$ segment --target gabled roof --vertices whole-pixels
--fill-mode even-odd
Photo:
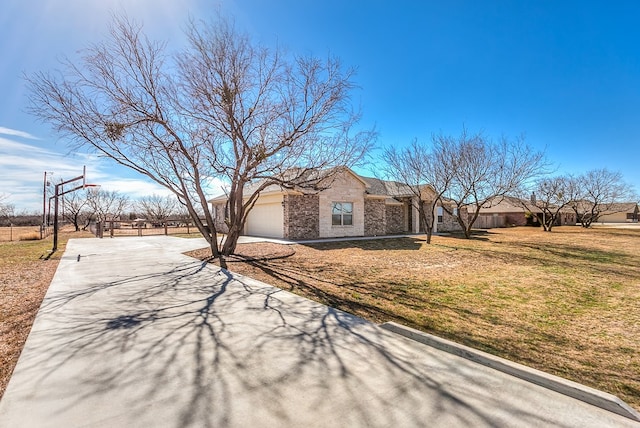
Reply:
[[[628,203],[615,203],[611,205],[609,210],[606,211],[624,212],[627,213],[632,213],[638,210],[639,208],[638,204],[634,202],[630,202]]]
[[[367,186],[367,194],[381,196],[398,197],[414,195],[409,186],[395,181],[388,181],[376,178],[359,176],[361,180],[365,182]]]
[[[367,194],[378,196],[386,196],[391,198],[404,197],[411,197],[416,196],[415,191],[409,185],[399,182],[379,179],[370,177],[361,176],[359,177],[367,183]],[[427,184],[423,184],[418,186],[421,192],[425,190],[433,192],[433,188]]]
[[[291,170],[284,173],[282,177],[266,178],[247,183],[244,189],[244,195],[248,196],[252,194],[262,187],[268,181],[276,181],[260,191],[261,194],[272,193],[311,193],[319,191],[330,186],[330,182],[331,178],[341,171],[346,172],[367,187],[368,183],[360,176],[347,167],[338,167],[325,170],[299,169]],[[223,202],[229,198],[225,195],[221,195],[209,200],[209,202]],[[282,184],[278,184],[277,181],[282,181]]]
[[[316,171],[318,170],[293,171],[292,174],[301,174],[296,179],[300,181],[302,185],[295,185],[288,187],[278,184],[274,184],[270,185],[261,191],[261,194],[268,193],[287,193],[291,192],[300,193],[305,193],[321,191],[324,186],[330,185],[330,181],[325,181],[329,177],[336,174],[336,169],[342,170],[364,184],[367,195],[389,198],[409,197],[416,196],[410,186],[396,181],[390,181],[377,178],[361,176],[357,174],[348,167],[338,167],[328,170]],[[249,195],[253,193],[265,183],[266,179],[246,184],[244,191],[245,195]],[[210,200],[209,202],[221,202],[226,201],[227,195],[221,195]],[[431,189],[430,185],[421,185],[420,189]]]
[[[639,210],[638,203],[634,202],[620,202],[622,203],[602,204],[600,205],[609,209],[601,211],[600,214],[629,213],[633,213]],[[576,201],[576,205],[579,212],[590,212],[593,206],[592,202],[584,200]]]
[[[489,214],[496,213],[494,214],[507,213],[519,213],[530,212],[539,213],[543,211],[528,201],[528,200],[516,198],[516,197],[505,196],[503,197],[491,199],[488,204],[483,205],[480,210],[480,214]]]

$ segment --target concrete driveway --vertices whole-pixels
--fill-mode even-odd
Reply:
[[[0,427],[473,427],[638,427],[632,420],[393,333],[361,319],[245,277],[234,275],[180,254],[185,251],[206,246],[203,240],[160,237],[70,240],[0,406]]]

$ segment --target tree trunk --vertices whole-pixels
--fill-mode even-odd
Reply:
[[[222,256],[228,256],[234,254],[237,244],[237,242],[242,233],[246,219],[243,193],[245,182],[240,181],[229,191],[226,209],[228,212],[228,218],[227,222],[228,232],[221,250]]]
[[[219,251],[217,240],[217,238],[215,239],[211,239],[210,244],[211,251],[213,259],[214,258],[221,258],[221,255]]]
[[[470,238],[470,234],[471,226],[473,223],[469,222],[469,224],[465,223],[464,218],[463,220],[462,216],[458,215],[456,218],[456,220],[458,224],[461,228],[466,239]]]
[[[479,212],[482,204],[475,204],[475,210],[471,219],[467,218],[467,224],[464,220],[460,214],[462,211],[462,207],[458,206],[458,211],[457,222],[461,225],[466,239],[471,239],[471,233],[472,227],[479,216]]]
[[[428,216],[426,211],[424,208],[424,203],[422,203],[421,209],[421,213],[423,223],[425,228],[426,236],[426,240],[427,244],[431,244],[432,234],[433,234],[434,214],[435,207],[436,203],[433,202],[429,204],[430,210],[430,215]]]
[[[543,229],[543,231],[549,231],[549,225],[548,218],[545,212],[543,210],[542,214],[541,225]]]
[[[228,256],[234,254],[235,250],[236,250],[237,242],[240,236],[240,232],[238,228],[234,225],[230,229],[225,239],[221,252],[222,256]]]
[[[592,214],[588,216],[588,218],[583,219],[582,224],[583,227],[585,228],[589,228],[591,225],[594,219],[594,215]]]
[[[550,232],[551,232],[554,225],[555,225],[556,217],[555,215],[550,215],[549,218],[547,226],[547,231]]]

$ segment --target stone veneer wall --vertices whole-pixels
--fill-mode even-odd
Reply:
[[[382,199],[364,199],[364,236],[371,236],[384,235],[386,232],[386,216],[385,201]]]
[[[405,211],[403,205],[386,205],[386,227],[385,234],[399,234],[405,232],[405,222],[404,213]]]
[[[444,209],[443,212],[443,222],[437,224],[437,231],[442,232],[461,231],[462,229],[458,222],[453,216],[448,214]],[[466,209],[459,213],[464,216],[468,215]]]
[[[225,222],[224,223],[225,217],[225,210],[226,202],[219,203],[213,204],[212,203],[212,207],[214,211],[214,224],[218,233],[228,233],[228,228]]]
[[[284,195],[284,211],[283,215],[284,221],[284,238],[296,240],[319,238],[319,195]]]
[[[345,171],[333,177],[329,188],[325,189],[319,193],[319,234],[320,238],[339,237],[364,236],[364,216],[365,184],[352,174]],[[332,225],[332,202],[347,202],[353,204],[353,225]]]

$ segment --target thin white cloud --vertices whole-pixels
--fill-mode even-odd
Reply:
[[[3,135],[14,136],[28,139],[37,140],[38,140],[38,138],[26,132],[12,129],[0,126],[0,134]]]
[[[72,155],[64,155],[45,148],[0,137],[0,193],[8,194],[10,201],[18,211],[38,211],[42,209],[42,205],[44,181],[44,173],[47,172],[47,181],[54,183],[82,175],[83,165],[87,165],[87,170],[90,171],[101,167],[99,162],[85,163],[87,159]]]
[[[133,178],[120,178],[112,177],[100,181],[101,190],[116,191],[127,195],[132,199],[137,199],[154,194],[164,196],[173,194],[168,189],[148,180]]]
[[[15,205],[18,211],[34,212],[42,210],[44,179],[44,172],[47,171],[47,181],[53,184],[82,175],[84,165],[86,167],[86,183],[100,185],[102,189],[121,192],[133,200],[153,194],[166,195],[172,194],[168,189],[109,160],[96,154],[80,153],[62,154],[45,148],[0,137],[0,194],[9,194],[10,203]],[[210,178],[205,185],[205,191],[210,198],[224,193],[225,184],[217,178]]]
[[[206,186],[206,190],[210,195],[211,199],[212,198],[223,195],[230,187],[228,183],[226,183],[218,178],[209,178],[208,182]]]

